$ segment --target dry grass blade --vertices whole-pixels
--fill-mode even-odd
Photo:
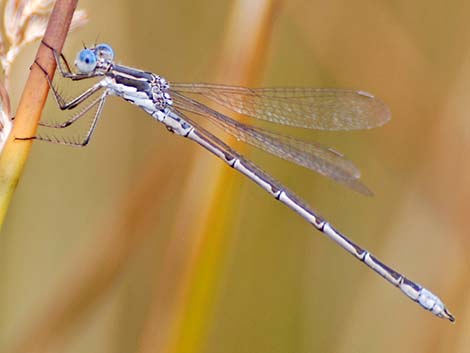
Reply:
[[[34,0],[7,0],[4,9],[4,36],[0,36],[0,61],[4,74],[4,81],[1,85],[0,90],[2,101],[2,107],[0,119],[0,151],[6,146],[7,140],[13,127],[8,92],[9,80],[11,67],[22,47],[45,36],[47,25],[49,32],[47,42],[60,50],[69,28],[73,29],[83,25],[88,21],[85,11],[74,12],[76,5],[76,1],[69,2],[48,0],[44,1]],[[28,101],[28,108],[20,104],[17,111],[16,120],[19,125],[16,130],[18,136],[33,136],[40,113],[48,92],[48,85],[43,79],[43,73],[33,67],[26,87],[21,102]],[[18,141],[9,140],[12,147],[10,152],[5,151],[0,161],[4,163],[0,168],[1,184],[0,188],[1,219],[3,217],[25,160],[30,144],[25,142],[23,144],[24,148],[18,147]],[[40,47],[37,57],[43,60],[43,66],[51,72],[55,71],[55,61],[48,50]],[[66,15],[68,10],[70,18],[61,18],[57,14],[57,9],[62,9]],[[25,120],[27,115],[31,120]],[[55,2],[56,6],[52,9]]]
[[[2,223],[11,199],[21,174],[31,147],[31,141],[23,141],[15,140],[15,136],[17,137],[34,136],[40,116],[48,94],[49,86],[42,71],[34,64],[31,70],[16,113],[15,123],[12,131],[5,145],[3,152],[0,157],[0,224]],[[44,38],[50,45],[60,51],[62,49],[78,0],[70,1],[62,0],[58,0],[54,6]],[[38,51],[37,58],[45,69],[52,74],[55,70],[56,63],[50,49],[41,45]]]

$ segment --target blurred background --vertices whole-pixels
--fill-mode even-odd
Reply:
[[[321,1],[291,0],[190,1],[117,0],[110,2],[83,0],[78,6],[88,12],[89,24],[69,35],[63,53],[72,60],[83,43],[108,42],[114,47],[118,62],[153,72],[175,82],[207,82],[261,86],[302,86],[352,88],[373,92],[390,106],[393,120],[384,127],[368,131],[326,132],[289,129],[282,130],[305,139],[320,142],[345,153],[361,169],[363,181],[375,192],[374,198],[364,197],[310,171],[236,143],[232,144],[305,199],[331,223],[392,267],[438,294],[457,318],[456,325],[439,319],[419,307],[262,190],[193,143],[172,135],[138,108],[111,96],[90,146],[82,149],[35,142],[0,238],[0,351],[5,352],[226,352],[365,352],[470,352],[470,266],[469,251],[470,167],[467,161],[470,141],[470,3],[466,1],[343,0]],[[37,43],[26,48],[14,65],[10,93],[15,108],[37,48]],[[62,116],[51,99],[43,116],[54,121]],[[67,97],[81,91],[72,84],[58,81]]]

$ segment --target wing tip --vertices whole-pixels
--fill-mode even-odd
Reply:
[[[369,99],[373,99],[376,108],[377,114],[374,119],[371,123],[368,128],[374,128],[382,126],[389,122],[391,120],[392,116],[391,110],[389,106],[379,98],[368,92],[364,91],[357,91],[356,94],[360,95]]]

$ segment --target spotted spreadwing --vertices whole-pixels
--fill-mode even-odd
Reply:
[[[63,110],[72,110],[79,106],[83,108],[64,122],[59,124],[39,123],[47,128],[66,128],[88,113],[93,112],[91,123],[83,139],[77,140],[40,136],[16,139],[34,139],[75,146],[86,146],[90,141],[108,96],[118,96],[141,108],[173,133],[192,140],[253,181],[275,198],[297,213],[314,227],[399,289],[408,297],[437,316],[452,321],[456,320],[440,299],[428,290],[389,267],[341,233],[297,196],[254,164],[197,123],[187,113],[204,117],[235,138],[277,156],[320,173],[362,194],[371,195],[369,189],[361,183],[359,170],[341,154],[328,147],[282,135],[240,122],[188,96],[203,97],[222,107],[246,116],[288,126],[325,130],[344,130],[367,129],[383,125],[390,119],[390,111],[384,103],[368,92],[339,89],[293,88],[248,88],[224,85],[188,83],[170,83],[156,74],[114,63],[114,50],[108,44],[101,44],[81,50],[78,54],[75,63],[78,72],[73,72],[64,56],[45,43],[53,52],[62,77],[75,81],[96,78],[101,79],[75,98],[68,102],[60,95],[40,63],[35,62],[44,72],[59,107]]]

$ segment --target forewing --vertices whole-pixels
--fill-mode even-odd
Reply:
[[[259,119],[291,126],[324,130],[345,130],[368,129],[383,125],[390,120],[391,114],[389,108],[379,99],[367,92],[341,89],[293,88],[250,88],[211,84],[195,84],[173,83],[171,88],[176,91],[187,94],[197,94],[205,97],[235,112]]]

